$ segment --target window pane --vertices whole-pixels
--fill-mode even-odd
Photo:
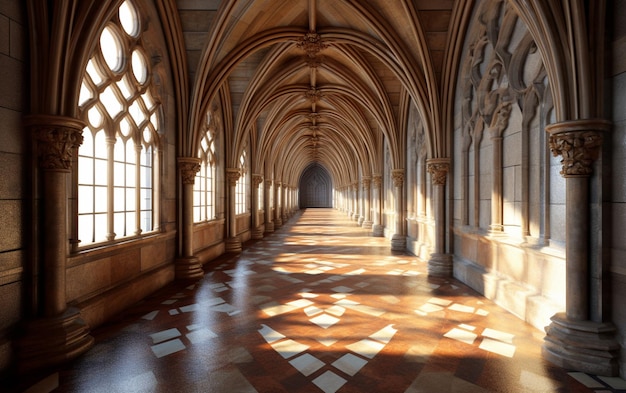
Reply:
[[[139,32],[139,24],[136,12],[134,8],[130,2],[126,1],[120,5],[119,10],[119,17],[120,23],[125,32],[129,35],[135,37]]]
[[[84,81],[83,82],[80,89],[79,98],[79,106],[83,105],[92,98],[93,98],[93,94],[90,88],[86,85]]]
[[[121,68],[122,62],[122,53],[121,46],[117,37],[114,31],[110,28],[106,27],[103,31],[100,38],[100,45],[103,57],[106,63],[112,71],[117,71]]]
[[[104,187],[94,187],[94,212],[101,213],[107,211],[107,203],[108,199],[107,194],[107,190],[106,186]]]
[[[104,131],[101,131],[96,133],[95,137],[94,146],[94,156],[97,158],[102,158],[107,159],[107,147],[106,136]]]
[[[136,154],[137,156],[135,144],[133,140],[128,140],[126,143],[126,157],[125,161],[128,163],[132,163],[132,164],[136,163]]]
[[[114,145],[114,160],[120,162],[124,162],[126,157],[125,154],[125,142],[119,138],[115,141],[117,142]]]
[[[203,216],[202,218],[201,213],[202,209],[201,208],[196,206],[196,207],[193,208],[194,212],[194,222],[199,222],[203,220]]]
[[[141,98],[137,98],[132,104],[129,108],[129,112],[131,115],[134,121],[137,126],[140,126],[142,122],[146,119],[146,117],[139,103],[140,99]]]
[[[87,213],[93,213],[94,204],[93,186],[79,186],[78,209],[78,214]]]
[[[78,218],[78,226],[79,230],[78,235],[78,239],[81,241],[81,245],[89,244],[93,242],[94,218],[94,216],[89,214],[90,215],[80,215]]]
[[[114,186],[119,187],[121,187],[125,185],[125,179],[124,174],[125,176],[124,168],[125,170],[125,164],[119,162],[115,162],[114,165]]]
[[[99,185],[106,185],[107,183],[107,163],[105,160],[97,159],[93,161],[95,166],[94,169],[95,180],[94,184]]]
[[[135,77],[138,82],[143,85],[147,79],[147,69],[145,59],[143,55],[140,51],[136,50],[132,52],[132,70]]]
[[[126,210],[125,207],[126,206],[125,201],[125,189],[120,187],[116,187],[114,190],[114,211],[117,212],[121,212]]]
[[[137,231],[136,217],[135,212],[131,212],[133,213],[127,213],[126,216],[126,235],[129,236],[135,235],[136,229]]]
[[[126,198],[125,204],[126,202],[126,209],[124,209],[128,211],[132,211],[136,210],[136,204],[135,200],[136,196],[134,188],[127,188],[125,193],[126,195],[125,200]]]
[[[96,242],[107,241],[107,235],[108,231],[107,226],[107,217],[106,212],[102,214],[98,214],[94,215],[94,241]]]
[[[150,211],[144,211],[142,212],[141,213],[141,228],[145,231],[152,231],[153,229],[152,216],[152,212]]]
[[[102,124],[103,117],[99,110],[98,111],[97,105],[94,105],[88,112],[88,117],[90,125],[94,128],[99,128]]]
[[[135,178],[135,165],[133,164],[126,164],[126,186],[134,187],[136,185]]]
[[[100,94],[100,100],[111,118],[115,118],[123,109],[123,107],[113,89],[111,84]]]
[[[96,85],[100,85],[103,80],[103,79],[100,73],[97,69],[94,64],[94,60],[90,59],[87,66],[86,70],[91,79]]]
[[[140,199],[141,203],[140,209],[143,210],[152,210],[152,190],[150,189],[141,189]]]
[[[122,213],[115,213],[114,216],[114,231],[116,235],[117,238],[126,236],[125,219],[125,213],[121,212]]]
[[[78,184],[93,184],[93,179],[94,161],[92,158],[84,157],[79,156],[78,161]],[[79,196],[80,198],[80,191]]]
[[[127,99],[131,98],[134,93],[135,90],[133,86],[128,81],[127,77],[123,78],[117,82],[117,85],[119,89],[123,96]]]

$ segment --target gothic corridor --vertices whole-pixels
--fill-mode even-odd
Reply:
[[[604,380],[579,373],[570,374],[595,388],[587,388],[563,370],[541,359],[540,352],[543,334],[452,278],[428,278],[425,263],[407,253],[391,253],[382,238],[372,238],[345,215],[331,209],[308,209],[272,235],[254,243],[239,255],[224,255],[198,282],[170,285],[131,308],[94,333],[96,344],[89,353],[60,372],[60,392],[235,392],[239,393],[264,392],[385,392],[567,392],[612,391]],[[616,378],[604,378],[611,383],[622,381]]]
[[[626,391],[626,1],[575,0],[0,0],[0,390],[37,392],[218,391],[456,392],[479,391]]]

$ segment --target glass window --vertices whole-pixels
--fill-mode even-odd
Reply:
[[[215,170],[216,166],[215,147],[215,133],[211,123],[211,117],[209,113],[206,125],[207,130],[200,143],[198,155],[201,160],[201,166],[200,170],[196,175],[194,183],[194,204],[193,208],[194,222],[202,222],[212,220],[216,218],[215,207],[215,195],[214,191],[215,185]]]

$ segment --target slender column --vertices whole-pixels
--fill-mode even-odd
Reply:
[[[193,189],[196,175],[200,168],[200,159],[189,157],[179,157],[178,162],[179,170],[182,182],[182,222],[181,226],[182,236],[182,245],[181,256],[176,260],[175,271],[177,279],[197,279],[202,278],[204,274],[200,260],[194,256],[193,243]]]
[[[364,177],[362,181],[363,190],[364,198],[364,220],[361,227],[368,229],[372,228],[373,224],[371,218],[371,194],[370,189],[371,181],[371,177]]]
[[[267,179],[269,180],[265,180],[265,188],[264,186],[265,195],[264,201],[265,207],[265,232],[270,233],[274,231],[274,224],[272,214],[271,198],[272,186],[272,180]]]
[[[393,169],[391,174],[393,180],[395,199],[396,200],[395,207],[395,232],[391,240],[391,247],[392,251],[402,251],[406,249],[406,236],[404,232],[403,202],[404,169]]]
[[[253,222],[252,223],[253,227],[252,234],[252,239],[262,239],[264,230],[259,223],[259,213],[260,207],[258,202],[259,192],[259,186],[263,181],[262,175],[257,174],[253,174],[252,179],[252,185],[253,189],[252,196],[252,207],[253,211],[252,218]]]
[[[229,188],[228,204],[229,208],[228,214],[229,222],[229,237],[226,241],[226,252],[242,252],[242,243],[237,233],[236,210],[236,186],[240,176],[240,172],[238,168],[227,168],[226,171],[227,180]]]
[[[287,203],[287,192],[288,188],[287,184],[283,182],[282,184],[281,195],[281,218],[284,224],[288,221],[287,212],[288,207],[286,203]]]
[[[382,176],[380,175],[373,175],[372,180],[374,200],[374,211],[372,231],[372,235],[375,237],[380,237],[384,236],[384,228],[382,224],[381,216],[382,212],[381,200]]]
[[[355,221],[358,221],[359,217],[358,210],[358,182],[359,181],[355,182],[351,185],[352,193],[352,212],[351,219]]]
[[[449,170],[449,159],[445,158],[431,159],[427,160],[427,171],[432,175],[433,193],[433,203],[435,223],[435,234],[434,249],[428,262],[428,274],[431,276],[447,277],[452,275],[452,259],[450,255],[446,253],[445,246],[445,230],[446,226],[445,211],[445,187],[447,179],[447,174]]]
[[[589,178],[593,170],[592,165],[599,155],[601,149],[603,133],[609,131],[611,123],[598,119],[571,121],[553,124],[545,128],[550,134],[549,146],[553,154],[562,157],[562,175],[566,181],[566,313],[558,313],[551,318],[552,322],[547,328],[543,351],[544,358],[562,367],[599,375],[617,375],[619,368],[618,360],[620,346],[617,341],[615,328],[610,322],[590,320],[589,299],[594,295],[590,293],[590,268],[589,247],[591,226],[589,219]]]
[[[360,226],[362,226],[364,221],[365,221],[364,203],[363,184],[363,178],[360,183],[361,187],[359,187],[357,192],[358,194],[358,213],[359,211],[358,224]]]
[[[16,341],[19,372],[27,372],[59,364],[76,357],[87,351],[94,344],[94,339],[89,333],[89,328],[80,317],[80,309],[67,307],[66,294],[66,261],[69,248],[67,206],[68,202],[67,177],[71,170],[72,160],[83,140],[82,131],[85,125],[82,121],[68,117],[39,115],[26,118],[25,124],[32,129],[38,156],[38,168],[41,172],[43,225],[41,230],[42,242],[41,254],[36,256],[40,264],[43,287],[42,298],[33,300],[42,305],[34,319],[25,322],[20,332],[22,336]]]
[[[489,130],[491,138],[493,151],[492,164],[492,182],[491,205],[491,217],[490,232],[495,233],[502,233],[504,229],[503,224],[503,179],[502,175],[503,171],[502,148],[503,139],[502,135],[507,126],[512,104],[511,100],[505,100],[498,105],[493,116]]]
[[[282,192],[282,183],[274,181],[274,200],[275,204],[274,209],[274,216],[275,218],[274,223],[274,227],[277,229],[281,227],[283,223],[281,211],[282,207],[281,200],[280,200]]]

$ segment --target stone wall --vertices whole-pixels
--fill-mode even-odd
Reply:
[[[27,180],[26,169],[30,164],[28,160],[29,155],[25,139],[22,117],[27,110],[28,70],[27,20],[25,3],[20,0],[3,0],[0,4],[0,84],[2,92],[0,96],[0,170],[2,177],[0,184],[0,345],[0,370],[6,370],[12,359],[12,340],[16,331],[16,327],[27,305],[23,295],[25,285],[23,279],[28,257],[27,248],[30,198],[31,186]]]

